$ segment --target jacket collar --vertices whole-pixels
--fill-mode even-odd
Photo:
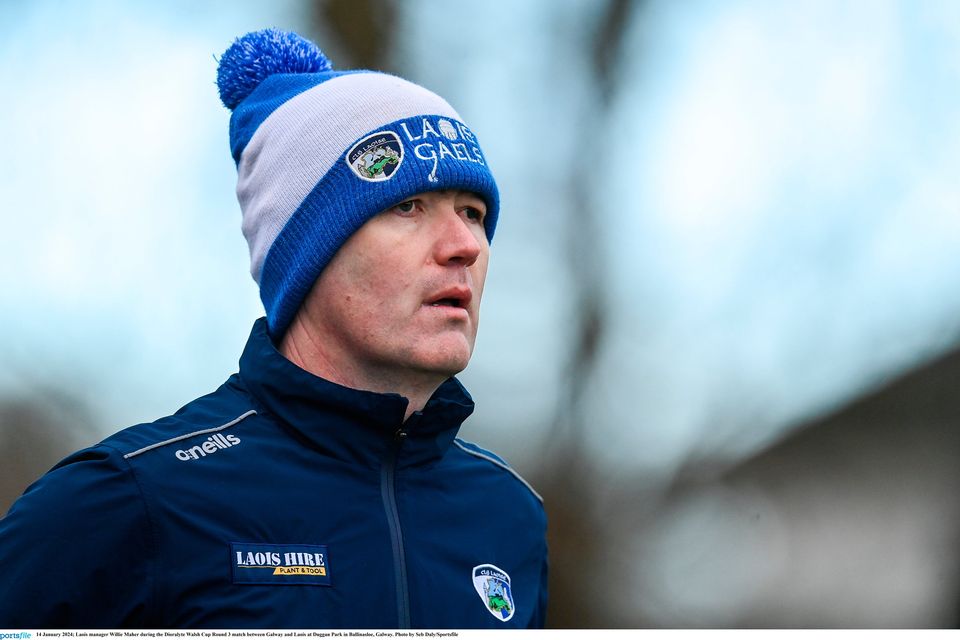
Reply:
[[[324,453],[343,460],[376,466],[396,450],[398,467],[424,463],[441,458],[453,441],[462,423],[473,411],[474,401],[456,378],[450,378],[439,387],[422,411],[414,413],[404,424],[403,418],[408,404],[406,397],[391,393],[384,394],[348,388],[311,374],[289,361],[278,351],[268,335],[266,321],[262,317],[254,325],[240,360],[240,379],[264,409]]]

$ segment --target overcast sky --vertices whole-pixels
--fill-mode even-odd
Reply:
[[[667,471],[692,452],[716,450],[739,456],[775,436],[783,426],[952,345],[960,333],[960,186],[960,3],[944,2],[654,2],[630,28],[612,120],[596,129],[593,206],[602,217],[612,333],[591,389],[589,445],[606,461]],[[16,394],[35,386],[63,386],[87,400],[108,431],[162,416],[221,383],[235,366],[252,321],[262,313],[242,237],[227,138],[228,114],[215,96],[215,59],[238,34],[265,26],[298,28],[304,16],[298,2],[212,3],[41,2],[0,4],[0,82],[7,89],[0,107],[0,191],[3,203],[0,391]],[[575,30],[592,19],[590,2],[466,3],[456,9],[426,0],[405,6],[397,54],[412,78],[448,97],[482,140],[504,194],[477,354],[464,379],[479,403],[466,437],[522,453],[531,451],[550,422],[568,339],[567,260],[552,211],[564,205],[563,172],[581,127],[592,127]]]

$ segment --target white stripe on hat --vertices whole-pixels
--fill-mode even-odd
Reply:
[[[441,97],[417,85],[397,77],[375,72],[361,72],[339,76],[313,87],[282,104],[261,123],[241,154],[238,170],[237,195],[243,216],[242,229],[250,247],[251,275],[259,285],[264,260],[271,246],[288,220],[319,181],[341,157],[351,143],[391,122],[419,115],[439,115],[461,120],[456,111]]]

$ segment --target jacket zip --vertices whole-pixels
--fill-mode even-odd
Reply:
[[[395,481],[397,460],[399,456],[399,452],[407,433],[401,428],[395,432],[393,447],[382,467],[381,476],[381,492],[391,537],[395,572],[395,583],[397,600],[398,628],[403,629],[410,629],[410,616],[409,595],[403,538],[396,498]]]

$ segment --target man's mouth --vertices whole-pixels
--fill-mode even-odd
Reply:
[[[428,298],[425,304],[432,307],[466,308],[469,304],[472,297],[472,291],[467,287],[453,287],[439,292],[434,296]]]
[[[460,300],[453,298],[444,298],[431,303],[430,302],[430,306],[446,306],[460,308],[462,305]]]

